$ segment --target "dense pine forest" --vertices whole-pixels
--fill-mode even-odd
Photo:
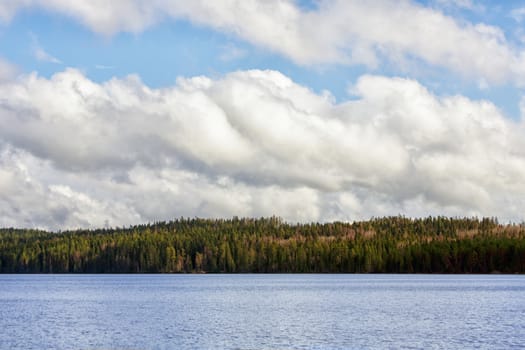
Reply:
[[[123,228],[58,232],[48,232],[36,230],[0,229],[0,272],[5,273],[254,273],[262,272],[269,273],[356,273],[525,273],[525,225],[501,225],[494,219],[432,217],[420,219],[400,217],[377,218],[362,222],[346,223],[337,222],[320,224],[289,224],[276,217],[257,219],[185,219]]]

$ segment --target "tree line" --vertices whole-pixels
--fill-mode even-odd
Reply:
[[[38,230],[5,228],[0,230],[0,273],[279,273],[525,273],[525,226],[514,224],[502,225],[494,218],[460,218],[432,217],[415,219],[398,216],[351,223],[337,222],[325,223],[291,224],[277,218],[185,219],[121,228],[51,232]]]

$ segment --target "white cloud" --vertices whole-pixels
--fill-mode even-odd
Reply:
[[[238,46],[235,45],[230,43],[220,48],[222,52],[219,57],[220,60],[225,61],[233,61],[238,60],[246,56],[247,55],[247,51],[238,47]]]
[[[475,24],[458,21],[436,10],[408,1],[390,1],[384,0],[369,2],[340,0],[320,1],[316,11],[302,11],[291,1],[225,1],[221,2],[193,1],[190,6],[185,2],[173,2],[166,11],[174,17],[185,17],[196,23],[233,33],[250,42],[285,55],[301,64],[363,64],[373,68],[386,59],[398,64],[407,59],[416,58],[432,65],[445,67],[466,77],[483,78],[492,83],[499,83],[515,79],[521,84],[524,76],[524,65],[519,53],[508,44],[503,33],[499,28],[481,23]]]
[[[486,80],[482,78],[478,82],[478,89],[483,90],[487,90],[489,89],[489,85]]]
[[[511,11],[510,15],[516,22],[521,23],[525,17],[525,7],[518,7],[520,8],[516,8]]]
[[[156,22],[158,18],[162,13],[162,7],[167,4],[162,5],[163,0],[155,1],[128,0],[110,1],[101,0],[81,1],[55,0],[3,0],[0,4],[0,19],[4,22],[10,21],[17,12],[25,8],[35,7],[63,14],[74,18],[93,30],[98,33],[107,34],[112,34],[121,31],[136,32],[140,32]]]
[[[140,32],[166,18],[187,19],[198,25],[206,26],[235,35],[251,43],[286,56],[300,64],[363,64],[374,68],[385,60],[404,66],[407,59],[413,64],[419,60],[427,64],[443,67],[475,81],[483,79],[489,83],[513,82],[523,86],[525,82],[525,53],[511,45],[500,28],[482,23],[471,23],[448,16],[439,10],[406,0],[399,1],[381,0],[366,2],[354,0],[320,0],[315,10],[301,9],[293,0],[232,0],[210,1],[205,0],[183,1],[154,0],[150,1],[126,0],[109,2],[104,0],[85,1],[53,0],[27,0],[19,2],[8,1],[0,3],[0,17],[7,21],[18,10],[26,6],[36,6],[73,17],[95,32],[105,35],[111,35],[121,31]],[[441,1],[439,2],[472,9],[473,3],[467,0]],[[521,18],[517,9],[514,16]]]
[[[61,172],[53,168],[46,162],[34,157],[26,152],[17,150],[13,151],[11,147],[6,147],[0,154],[0,191],[2,195],[0,201],[0,227],[33,227],[59,229],[63,228],[102,227],[108,222],[115,223],[138,222],[141,217],[134,212],[132,207],[126,206],[125,203],[91,198],[85,193],[74,190],[68,185],[50,183],[48,177],[52,176],[55,181],[71,181],[71,177],[75,178],[77,188],[82,185],[82,178]]]
[[[38,38],[34,33],[30,32],[29,34],[31,38],[32,42],[33,55],[38,61],[49,62],[49,63],[62,64],[62,61],[53,56],[44,50],[42,46],[40,44]]]
[[[37,46],[34,50],[34,54],[36,59],[40,61],[48,62],[57,64],[61,64],[63,62],[46,52],[43,48]]]
[[[25,7],[28,7],[35,3],[34,0],[3,0],[0,4],[0,21],[9,22],[16,13],[18,11]]]
[[[356,99],[336,105],[328,94],[319,95],[274,71],[239,71],[215,80],[206,77],[180,78],[176,86],[159,89],[148,88],[135,76],[95,84],[77,70],[68,69],[47,79],[31,73],[0,85],[0,226],[32,226],[58,228],[129,224],[185,216],[246,216],[277,215],[291,221],[364,219],[382,215],[497,215],[503,220],[523,221],[525,157],[524,123],[506,120],[492,103],[456,96],[438,97],[414,80],[364,75],[351,87]]]
[[[108,70],[115,69],[115,66],[105,65],[100,64],[96,64],[95,67],[95,69],[100,70]]]
[[[465,9],[475,11],[483,11],[484,7],[478,3],[479,4],[475,4],[470,0],[434,0],[434,1],[439,7],[450,8],[454,8]]]

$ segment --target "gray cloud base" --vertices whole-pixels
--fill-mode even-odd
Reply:
[[[461,96],[437,97],[414,80],[364,75],[351,87],[356,99],[338,105],[329,94],[317,94],[275,71],[239,71],[215,80],[206,77],[182,78],[172,87],[157,90],[146,87],[137,76],[95,83],[76,70],[68,69],[48,79],[32,74],[4,81],[0,87],[0,225],[58,229],[82,227],[118,226],[183,216],[223,217],[279,215],[290,221],[313,221],[367,219],[372,216],[405,214],[410,216],[443,215],[487,215],[515,221],[523,221],[525,159],[524,124],[504,118],[493,104],[485,101],[473,101]]]

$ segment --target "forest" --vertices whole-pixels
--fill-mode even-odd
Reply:
[[[326,223],[290,224],[277,217],[217,219],[182,218],[175,220],[121,228],[51,232],[29,229],[0,228],[0,273],[7,273],[525,273],[525,224],[499,224],[496,218],[460,218],[432,217],[415,219],[397,216],[350,223],[336,222]]]

